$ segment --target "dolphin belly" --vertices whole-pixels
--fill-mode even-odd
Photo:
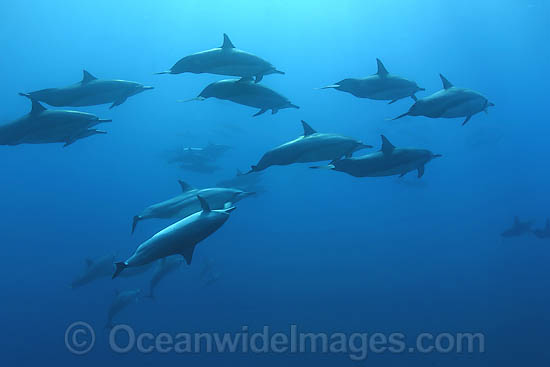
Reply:
[[[441,117],[447,118],[464,117],[470,116],[480,112],[484,109],[486,105],[486,101],[480,98],[473,99],[469,99],[461,102],[457,104],[452,105],[446,108],[442,114]]]

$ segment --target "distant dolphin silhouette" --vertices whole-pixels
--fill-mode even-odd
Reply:
[[[330,88],[349,93],[360,98],[366,98],[376,100],[389,100],[391,104],[403,98],[410,97],[416,101],[415,92],[422,91],[426,89],[418,87],[417,83],[399,76],[390,74],[379,59],[376,59],[378,68],[377,73],[368,77],[360,78],[348,78],[334,84],[323,87],[318,89],[325,89]]]
[[[502,232],[501,236],[507,238],[513,237],[517,237],[531,232],[531,228],[534,223],[534,221],[527,221],[523,222],[518,218],[520,217],[515,216],[514,219],[514,223],[512,227]]]
[[[235,48],[228,36],[224,33],[224,40],[222,46],[212,49],[192,54],[181,59],[169,70],[158,73],[156,74],[178,74],[187,72],[199,74],[204,73],[251,78],[255,76],[255,83],[261,81],[264,75],[273,74],[284,74],[267,61],[257,56]]]
[[[154,89],[154,87],[146,86],[136,82],[121,80],[106,80],[97,78],[85,70],[83,70],[83,79],[79,82],[65,87],[44,89],[28,93],[29,97],[56,107],[69,106],[73,107],[88,106],[112,103],[110,109],[125,102],[127,98],[148,90]]]
[[[465,125],[473,115],[483,111],[487,112],[488,108],[495,105],[490,102],[481,94],[473,90],[469,89],[454,87],[444,76],[440,74],[443,85],[443,89],[429,96],[417,100],[409,110],[409,111],[393,119],[399,119],[405,116],[424,116],[432,118],[449,118],[466,117],[462,124]]]

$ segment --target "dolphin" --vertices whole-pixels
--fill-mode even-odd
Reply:
[[[312,127],[302,120],[301,122],[304,130],[303,136],[274,148],[265,153],[257,165],[251,166],[250,172],[256,172],[264,170],[269,167],[275,165],[289,165],[295,163],[303,163],[329,160],[330,161],[336,160],[342,157],[351,157],[353,153],[359,150],[372,147],[352,138],[330,133],[318,133]]]
[[[179,183],[182,190],[181,194],[165,201],[152,205],[148,207],[138,215],[133,218],[132,233],[133,233],[139,221],[151,218],[172,218],[177,217],[181,218],[186,217],[201,210],[201,205],[198,199],[198,195],[207,200],[211,208],[216,209],[223,209],[232,206],[242,199],[254,194],[253,193],[231,188],[215,188],[197,189],[180,180]]]
[[[139,246],[133,255],[123,262],[117,262],[115,271],[112,278],[116,278],[123,270],[129,267],[141,266],[166,257],[179,254],[183,256],[187,264],[191,264],[193,253],[196,245],[218,230],[229,218],[229,213],[233,211],[236,207],[230,207],[220,210],[211,210],[206,200],[199,195],[196,196],[201,205],[202,211],[193,214],[177,222],[162,230],[146,241]]]
[[[106,327],[104,328],[109,329],[114,328],[113,317],[124,309],[129,305],[133,303],[138,302],[141,294],[141,289],[136,289],[134,290],[129,290],[120,292],[116,291],[115,293],[115,297],[108,311]]]
[[[113,254],[109,254],[102,257],[98,258],[94,260],[87,258],[85,261],[86,266],[83,273],[79,276],[71,283],[70,287],[73,289],[83,286],[92,282],[98,279],[110,276],[112,274],[115,255]]]
[[[50,88],[27,93],[33,99],[58,107],[67,106],[76,107],[97,105],[111,103],[110,109],[125,102],[127,98],[148,90],[155,89],[151,86],[145,86],[136,82],[121,80],[106,80],[97,78],[85,70],[83,70],[83,79],[76,83],[65,87],[57,88]]]
[[[501,236],[507,238],[513,237],[517,237],[528,233],[531,232],[531,228],[534,223],[534,221],[526,221],[524,222],[520,221],[519,217],[515,216],[517,217],[514,217],[514,223],[512,227],[502,232]]]
[[[355,177],[377,177],[397,175],[403,176],[407,173],[414,170],[418,170],[418,178],[422,177],[424,173],[424,166],[434,158],[441,157],[439,154],[433,154],[430,150],[411,148],[397,148],[382,134],[382,147],[380,151],[362,156],[342,159],[333,161],[327,166],[318,166],[310,168],[322,168],[344,172]]]
[[[48,110],[37,101],[28,95],[20,94],[29,98],[33,104],[30,112],[22,117],[7,124],[0,126],[0,145],[38,144],[55,143],[65,143],[64,148],[79,140],[95,134],[106,134],[105,131],[98,130],[91,128],[100,123],[109,122],[113,120],[100,119],[95,115],[76,111],[58,110]]]
[[[540,239],[550,238],[550,219],[546,219],[545,228],[541,229],[536,229],[532,231],[535,236]]]
[[[187,72],[198,74],[203,73],[251,78],[255,76],[255,83],[261,81],[264,75],[275,74],[286,74],[276,69],[272,64],[257,56],[235,48],[235,47],[225,32],[222,46],[212,49],[192,54],[181,59],[169,70],[157,73],[158,74],[179,74]]]
[[[417,100],[409,110],[409,111],[393,119],[394,120],[399,119],[405,116],[424,116],[432,118],[449,118],[466,117],[462,124],[465,125],[473,115],[483,111],[487,113],[489,107],[495,106],[485,96],[473,90],[469,89],[454,87],[441,73],[440,75],[443,85],[443,89],[429,96]]]
[[[340,81],[335,84],[326,86],[318,89],[326,89],[330,88],[349,93],[359,98],[366,98],[376,100],[389,100],[391,104],[403,98],[410,97],[416,102],[417,98],[414,94],[420,91],[426,91],[418,86],[416,82],[407,79],[396,75],[390,74],[384,66],[382,62],[377,57],[377,73],[363,78],[348,78]]]
[[[263,173],[262,171],[256,172],[251,172],[250,174],[246,174],[237,169],[234,177],[228,179],[222,180],[216,183],[216,187],[235,188],[245,191],[253,191],[257,193],[259,191],[256,189],[251,189],[259,187],[260,183]]]
[[[224,100],[228,100],[243,105],[258,108],[261,110],[252,116],[255,117],[271,110],[273,114],[277,113],[280,109],[293,108],[299,109],[299,107],[291,103],[286,97],[271,89],[262,85],[253,83],[251,78],[244,77],[240,79],[226,79],[209,84],[196,98],[181,102],[186,102],[196,100],[202,101],[212,97]]]
[[[160,281],[170,273],[178,269],[181,265],[183,261],[179,256],[177,257],[172,256],[170,257],[166,257],[161,259],[158,263],[152,278],[150,282],[150,289],[149,293],[146,297],[154,299],[154,290]]]

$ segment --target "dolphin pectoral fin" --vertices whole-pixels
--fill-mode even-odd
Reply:
[[[462,124],[463,127],[469,120],[470,120],[472,116],[471,115],[467,117]]]
[[[279,110],[274,108],[273,110],[272,108],[272,115],[277,113]]]
[[[262,109],[255,114],[252,116],[254,117],[258,116],[268,111],[266,110],[268,109]]]
[[[128,265],[124,262],[118,262],[116,263],[115,264],[116,268],[114,273],[112,277],[112,279],[116,278],[124,269],[128,267]]]
[[[181,254],[184,258],[188,266],[189,265],[190,265],[192,260],[193,254],[195,247],[195,245],[193,245],[193,246],[185,248],[181,253]]]
[[[391,100],[388,104],[392,104],[398,101],[400,99],[393,99],[395,100]]]
[[[132,229],[131,233],[133,234],[138,223],[142,218],[139,216],[134,216],[133,218]]]
[[[418,170],[418,178],[421,178],[424,174],[425,166],[423,165],[419,167]]]
[[[127,97],[125,97],[127,96],[123,97],[115,101],[114,102],[109,108],[110,109],[111,109],[119,105],[120,105],[126,101]]]
[[[418,101],[418,99],[414,94],[410,96],[416,103]]]
[[[255,76],[255,80],[254,81],[255,83],[259,83],[263,78],[263,74],[259,74]]]
[[[392,120],[396,120],[406,116],[409,115],[409,112],[407,112],[405,113],[400,115],[392,119]]]

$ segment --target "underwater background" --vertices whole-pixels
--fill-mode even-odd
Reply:
[[[81,79],[82,68],[99,77],[132,80],[156,87],[109,111],[106,105],[74,109],[113,119],[107,135],[88,138],[63,149],[60,144],[0,146],[2,202],[0,277],[3,365],[57,364],[150,366],[153,362],[165,365],[322,366],[346,365],[425,366],[547,365],[550,359],[549,268],[550,242],[529,236],[506,240],[499,235],[517,217],[536,220],[539,228],[550,215],[547,74],[549,66],[550,3],[544,0],[492,1],[244,1],[3,1],[0,16],[0,101],[0,123],[6,123],[30,111],[30,102],[16,93],[73,83]],[[84,269],[84,260],[116,251],[118,260],[126,258],[140,244],[172,221],[145,220],[131,237],[131,218],[145,207],[180,193],[178,178],[198,188],[209,187],[256,163],[266,150],[303,134],[300,119],[319,131],[350,135],[379,149],[381,133],[395,145],[425,148],[444,156],[428,165],[421,180],[413,172],[404,177],[358,178],[328,171],[310,170],[306,164],[270,168],[261,179],[266,191],[240,202],[225,226],[198,246],[192,266],[184,265],[157,287],[157,300],[140,300],[115,318],[141,332],[239,332],[244,324],[259,332],[265,324],[282,333],[292,324],[310,332],[400,332],[412,337],[421,333],[482,332],[485,336],[485,353],[371,353],[365,361],[352,361],[346,354],[160,353],[115,353],[108,348],[108,331],[103,328],[115,290],[148,288],[151,273],[128,279],[103,279],[73,291],[68,284]],[[256,110],[219,100],[176,103],[196,96],[205,85],[225,77],[207,74],[155,75],[187,54],[219,46],[225,31],[237,47],[264,57],[287,74],[265,77],[262,83],[281,92],[301,108],[251,118]],[[381,58],[389,72],[409,77],[426,89],[419,97],[441,90],[440,72],[456,85],[479,90],[497,106],[461,127],[462,120],[412,117],[388,121],[411,107],[410,98],[390,104],[317,88],[347,77],[361,77],[376,73],[376,58]],[[166,160],[166,152],[185,146],[203,146],[211,142],[233,147],[217,163],[222,169],[209,174],[185,171]],[[72,355],[63,343],[66,327],[79,319],[93,325],[97,338],[95,348],[85,356]],[[202,285],[199,274],[205,261],[213,263],[221,279],[209,286]]]

